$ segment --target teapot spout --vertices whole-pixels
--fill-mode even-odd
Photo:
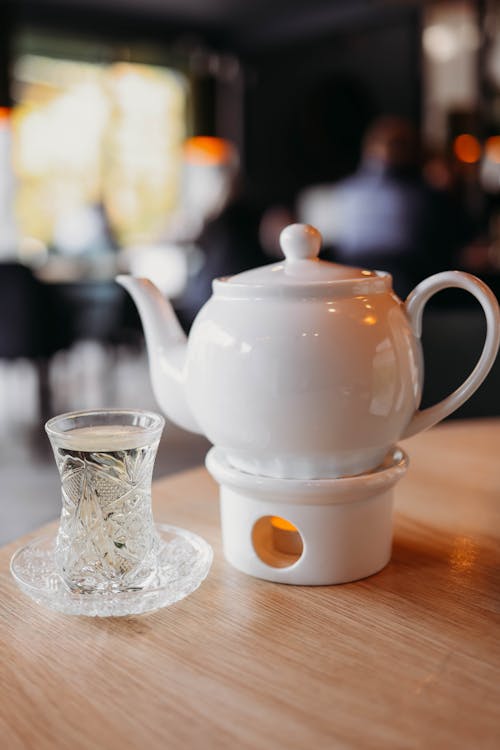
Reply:
[[[191,432],[202,433],[188,404],[185,392],[185,366],[187,350],[187,340],[170,303],[162,295],[155,285],[149,279],[120,275],[115,280],[130,293],[138,309],[144,330],[148,354],[151,381],[154,394],[160,408],[170,420],[179,426]]]

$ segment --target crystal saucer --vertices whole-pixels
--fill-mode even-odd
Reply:
[[[213,551],[209,544],[199,536],[189,531],[165,524],[155,524],[162,541],[158,560],[158,567],[154,577],[143,589],[116,593],[111,592],[79,593],[70,590],[59,574],[55,560],[55,549],[56,533],[36,537],[13,555],[10,566],[12,575],[20,589],[37,603],[65,614],[105,617],[135,615],[153,611],[173,604],[195,591],[207,576],[213,559]]]

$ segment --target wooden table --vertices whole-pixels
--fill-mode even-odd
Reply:
[[[412,467],[398,489],[393,562],[380,574],[354,584],[319,588],[291,587],[252,579],[231,568],[221,556],[215,484],[202,468],[172,477],[155,484],[156,517],[198,531],[215,546],[215,562],[209,578],[194,595],[170,608],[143,617],[105,620],[66,617],[38,607],[18,592],[8,573],[9,558],[21,540],[0,551],[0,745],[1,749],[81,750],[203,748],[296,748],[302,750],[325,748],[421,748],[483,750],[500,747],[500,420],[450,423],[407,441]]]

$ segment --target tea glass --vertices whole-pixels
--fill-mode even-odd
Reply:
[[[102,410],[65,414],[49,420],[46,427],[60,475],[62,488],[62,509],[54,556],[61,576],[70,589],[84,593],[111,591],[118,593],[143,588],[155,574],[161,540],[153,522],[151,495],[152,471],[165,419],[156,414],[138,410]]]
[[[62,488],[62,511],[57,535],[51,529],[31,538],[11,558],[11,572],[21,590],[38,603],[65,614],[106,617],[140,614],[168,606],[184,598],[197,589],[209,572],[213,557],[212,549],[206,541],[193,532],[163,523],[154,523],[151,502],[151,481],[154,462],[164,423],[162,416],[141,410],[107,410],[66,413],[48,421],[46,427],[60,475]]]

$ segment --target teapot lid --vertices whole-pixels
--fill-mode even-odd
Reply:
[[[280,244],[285,257],[284,261],[242,272],[233,276],[214,280],[214,291],[217,295],[242,297],[255,296],[256,290],[260,295],[289,296],[322,296],[326,293],[330,296],[349,296],[349,295],[374,293],[391,290],[391,276],[387,273],[367,270],[318,259],[322,238],[320,233],[315,227],[305,224],[292,224],[283,229],[280,236]]]

